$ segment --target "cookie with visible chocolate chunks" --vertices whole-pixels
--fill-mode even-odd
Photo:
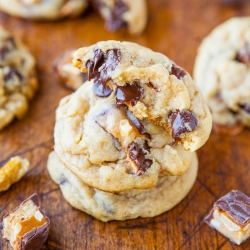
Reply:
[[[192,153],[190,165],[185,173],[180,176],[170,176],[159,178],[155,186],[149,189],[140,190],[136,189],[132,189],[124,192],[116,193],[105,192],[94,188],[88,185],[69,170],[59,159],[55,152],[53,152],[49,155],[48,164],[48,170],[52,179],[59,185],[64,197],[72,206],[89,214],[102,221],[119,220],[133,219],[139,217],[152,217],[165,212],[171,209],[185,197],[191,188],[196,179],[198,164],[196,153]]]
[[[108,97],[102,98],[98,97],[93,90],[93,81],[87,81],[74,93],[62,99],[56,112],[56,120],[54,136],[55,140],[55,150],[59,158],[65,165],[69,169],[77,176],[88,185],[103,190],[111,192],[119,192],[135,188],[142,189],[153,187],[157,182],[158,178],[169,175],[181,175],[186,172],[190,164],[192,156],[191,152],[185,151],[181,145],[173,143],[172,135],[167,132],[165,128],[150,122],[145,119],[140,120],[130,111],[126,105],[116,103],[115,91],[112,91]]]
[[[188,73],[162,54],[154,52],[149,49],[130,42],[108,41],[96,43],[89,47],[81,48],[75,52],[73,63],[77,67],[84,73],[88,72],[89,80],[92,80],[95,95],[104,99],[114,94],[116,100],[115,105],[125,105],[136,118],[150,122],[160,126],[172,134],[173,140],[178,142],[187,150],[195,151],[205,143],[210,133],[211,127],[211,116],[208,108],[194,82]]]
[[[230,19],[217,27],[204,39],[198,50],[194,70],[194,78],[204,95],[205,99],[210,107],[214,122],[218,125],[228,126],[230,130],[240,125],[250,127],[250,86],[249,82],[250,70],[250,17],[238,17]]]
[[[145,28],[147,21],[147,7],[146,0],[135,0],[137,1],[131,0],[92,0],[94,8],[98,10],[106,22],[106,28],[111,31],[115,31],[121,28],[127,28],[131,34],[140,34]]]
[[[80,15],[85,9],[88,5],[88,0],[52,0],[54,1],[44,0],[0,0],[0,10],[1,10],[11,15],[27,19],[40,20],[53,20],[68,17],[72,17]]]
[[[16,39],[4,29],[0,27],[0,131],[11,122],[15,118],[21,119],[26,113],[28,109],[28,102],[33,96],[38,87],[35,66],[35,60],[26,47],[20,41]]]

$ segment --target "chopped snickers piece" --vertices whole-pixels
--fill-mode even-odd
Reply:
[[[30,166],[29,160],[25,159],[20,158],[22,157],[16,156],[14,157],[13,157],[1,168],[0,169],[0,192],[3,191],[5,191],[10,188],[11,185],[17,182],[25,175],[28,170]]]
[[[43,245],[47,238],[49,232],[50,220],[46,216],[40,209],[37,194],[34,194],[24,201],[16,208],[9,214],[5,215],[3,219],[3,237],[9,240],[12,247],[16,250],[38,250]]]
[[[250,236],[250,197],[241,192],[237,190],[233,190],[215,202],[213,208],[208,216],[204,220],[209,226],[217,230],[230,240],[236,244],[239,245],[244,241]]]
[[[54,66],[54,68],[56,71],[62,84],[63,85],[73,90],[75,90],[79,88],[84,82],[88,80],[88,76],[87,73],[83,73],[78,69],[74,67],[72,63],[74,50],[69,50],[65,52],[55,61]]]

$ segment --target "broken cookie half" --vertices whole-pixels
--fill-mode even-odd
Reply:
[[[236,244],[239,245],[250,237],[250,197],[241,192],[237,190],[233,190],[215,202],[213,208],[208,216],[204,220],[209,226],[216,229],[230,240]]]
[[[3,219],[3,237],[9,240],[12,247],[16,250],[30,250],[39,249],[43,245],[47,238],[49,231],[50,221],[48,217],[40,210],[38,198],[38,194],[33,194],[28,198],[24,201],[16,208],[10,213],[5,215]]]

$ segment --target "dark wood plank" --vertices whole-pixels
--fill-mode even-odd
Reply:
[[[133,41],[165,54],[192,73],[193,65],[197,48],[203,38],[216,26],[230,17],[250,15],[250,5],[246,3],[238,7],[227,7],[219,4],[219,0],[150,0],[149,5],[149,22],[146,30],[140,37],[133,37],[124,31],[111,33],[103,29],[103,20],[95,13],[91,13],[82,18],[53,22],[31,22],[8,16],[0,12],[0,24],[4,26],[27,44],[37,59],[40,85],[40,89],[32,103],[28,114],[22,121],[16,121],[0,133],[0,165],[4,164],[11,156],[18,155],[26,156],[30,159],[32,167],[26,176],[18,183],[12,186],[8,191],[0,193],[0,213],[1,217],[19,204],[23,200],[34,192],[39,193],[42,208],[51,219],[51,227],[48,240],[42,249],[57,250],[105,249],[167,249],[230,249],[245,250],[249,249],[249,241],[238,247],[231,243],[224,237],[203,223],[203,219],[216,199],[233,189],[238,189],[250,195],[249,187],[250,183],[249,173],[250,131],[246,129],[243,133],[234,137],[221,136],[213,133],[205,146],[198,151],[200,166],[198,177],[194,186],[186,198],[172,210],[154,218],[138,219],[119,222],[115,221],[103,223],[86,214],[74,209],[64,200],[58,187],[50,178],[46,169],[47,156],[53,147],[54,112],[60,99],[71,92],[60,85],[52,67],[53,62],[57,56],[67,49],[90,45],[100,40],[112,39]],[[9,243],[0,238],[0,250],[11,250]]]

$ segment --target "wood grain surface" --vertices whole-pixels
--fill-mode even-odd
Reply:
[[[53,22],[33,22],[16,18],[0,13],[0,24],[27,44],[37,60],[40,88],[31,105],[29,112],[23,120],[14,122],[0,133],[0,167],[12,156],[20,155],[28,158],[31,162],[32,167],[22,180],[11,187],[8,191],[0,193],[0,217],[14,208],[23,200],[35,192],[39,194],[42,208],[51,220],[51,226],[48,239],[42,249],[55,250],[114,249],[167,249],[199,249],[235,249],[250,250],[250,240],[240,246],[236,246],[216,231],[209,228],[203,221],[204,216],[208,213],[215,201],[220,197],[233,189],[238,189],[250,195],[250,160],[249,156],[250,148],[250,130],[245,129],[241,134],[233,137],[212,133],[207,143],[198,151],[199,161],[199,172],[198,177],[191,191],[185,199],[172,210],[154,218],[138,219],[123,221],[113,221],[106,223],[101,222],[88,215],[73,208],[65,201],[58,187],[50,178],[46,168],[47,156],[53,148],[53,132],[55,117],[55,110],[60,99],[71,92],[60,85],[52,66],[54,61],[64,50],[90,45],[100,40],[112,39],[133,41],[165,54],[191,73],[193,66],[197,48],[201,41],[214,27],[231,17],[238,16],[250,15],[250,5],[247,1],[241,5],[233,7],[220,4],[220,0],[148,0],[149,8],[149,16],[148,25],[144,33],[138,37],[131,36],[125,31],[110,33],[104,29],[104,23],[97,13],[91,12],[84,16],[76,19]],[[12,249],[7,241],[0,238],[0,250],[8,250]]]

